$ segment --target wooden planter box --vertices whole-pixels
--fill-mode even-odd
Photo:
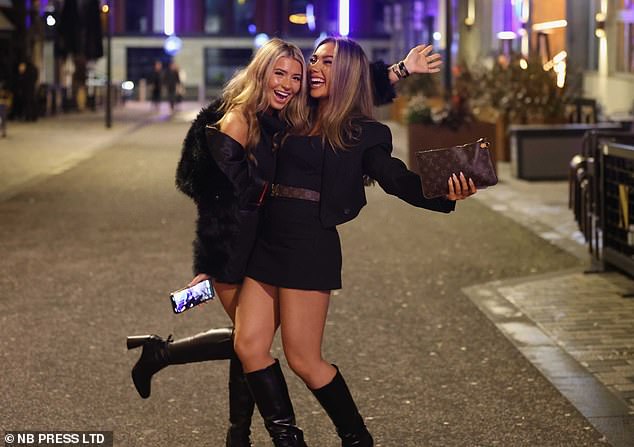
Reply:
[[[402,124],[406,124],[405,121],[405,111],[409,98],[402,96],[396,96],[393,100],[391,104],[391,108],[390,119],[397,122]]]
[[[426,149],[439,148],[469,143],[477,140],[480,138],[487,138],[491,143],[491,154],[494,168],[496,168],[497,155],[495,150],[496,142],[496,125],[494,124],[477,121],[464,124],[455,130],[442,126],[423,124],[408,124],[408,167],[415,172],[419,172],[415,158],[415,152]]]
[[[570,160],[576,155],[582,153],[584,135],[590,130],[619,131],[627,129],[630,125],[624,126],[620,123],[598,123],[594,124],[551,124],[529,125],[514,125],[510,127],[511,165],[511,172],[513,176],[526,180],[565,180],[569,178],[570,172]]]

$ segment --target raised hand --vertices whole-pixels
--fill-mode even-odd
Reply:
[[[419,73],[438,73],[442,64],[442,59],[440,53],[433,53],[433,45],[419,45],[411,49],[403,61],[407,70],[410,74]]]

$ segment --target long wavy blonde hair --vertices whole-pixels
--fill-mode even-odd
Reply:
[[[328,37],[317,45],[316,49],[327,43],[334,43],[335,48],[332,66],[328,100],[323,107],[318,108],[318,101],[311,100],[311,120],[314,129],[320,133],[333,149],[349,149],[360,134],[360,127],[354,125],[353,120],[358,119],[373,119],[373,106],[372,87],[368,60],[361,46],[350,39],[339,37]]]
[[[280,111],[280,118],[290,127],[296,129],[303,129],[307,127],[309,113],[307,105],[307,95],[306,66],[302,51],[295,45],[274,37],[259,48],[248,65],[236,73],[223,89],[221,111],[225,114],[230,111],[238,109],[243,113],[248,125],[247,143],[245,149],[250,150],[256,146],[260,139],[260,130],[257,120],[256,114],[267,110],[269,103],[267,94],[268,86],[268,81],[273,71],[275,63],[280,57],[289,57],[297,61],[301,66],[302,79],[300,91],[292,97],[286,107]],[[225,116],[215,124],[221,125]]]

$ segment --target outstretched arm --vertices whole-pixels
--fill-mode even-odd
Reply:
[[[455,209],[455,197],[427,199],[423,196],[420,177],[415,173],[408,170],[406,166],[401,160],[390,155],[390,148],[383,145],[376,145],[366,150],[364,154],[364,173],[376,180],[383,190],[388,194],[393,195],[414,206],[440,212],[449,213]]]
[[[389,194],[394,195],[415,206],[441,212],[451,212],[455,207],[455,201],[464,199],[476,193],[477,189],[472,180],[465,177],[462,172],[454,174],[448,180],[448,194],[444,197],[429,199],[425,198],[422,192],[421,179],[419,175],[407,169],[406,165],[399,159],[391,156],[392,148],[392,140],[391,133],[388,127],[383,125],[368,126],[366,126],[368,134],[367,139],[375,144],[365,150],[363,156],[363,172],[370,177],[378,182],[381,187]]]
[[[430,45],[420,45],[411,49],[405,59],[395,64],[388,66],[381,61],[373,62],[370,64],[370,68],[373,87],[374,103],[378,106],[390,103],[395,98],[396,94],[394,86],[399,80],[407,77],[411,74],[430,74],[439,72],[442,64],[441,54],[433,53],[433,47]]]

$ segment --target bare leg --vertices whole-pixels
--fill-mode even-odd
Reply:
[[[322,358],[321,349],[330,296],[330,291],[310,291],[290,289],[280,289],[280,314],[282,338],[285,354],[290,367],[306,384],[311,389],[319,388],[330,382],[336,374],[336,369]]]
[[[276,330],[279,324],[278,291],[276,287],[258,282],[250,278],[245,278],[240,295],[236,315],[236,322],[234,346],[239,357],[243,364],[246,373],[263,369],[272,365],[274,360],[270,353],[271,347]]]
[[[242,364],[235,353],[230,360],[229,385],[229,416],[230,426],[227,433],[227,439],[226,446],[233,447],[251,446],[250,439],[250,427],[255,403],[247,385]],[[213,280],[213,286],[225,311],[235,326],[235,317],[241,284],[231,284]]]
[[[290,366],[302,379],[317,399],[333,422],[342,441],[342,446],[373,447],[373,440],[365,425],[342,375],[336,367],[322,359],[321,347],[329,303],[330,292],[288,289],[280,289],[280,312],[283,344],[286,356]]]
[[[237,306],[238,296],[241,285],[239,284],[233,284],[212,280],[213,286],[222,305],[225,311],[233,323],[235,324],[235,315]]]
[[[301,429],[296,426],[295,416],[285,380],[278,361],[272,358],[270,351],[276,329],[279,323],[278,288],[270,285],[260,283],[250,278],[246,278],[241,291],[236,316],[235,349],[243,363],[247,382],[271,439],[276,447],[306,447]]]

